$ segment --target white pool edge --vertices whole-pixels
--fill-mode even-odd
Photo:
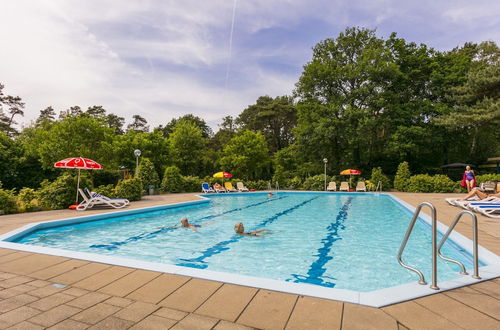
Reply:
[[[196,195],[200,200],[127,210],[123,210],[87,216],[32,223],[11,231],[0,236],[0,248],[4,248],[35,253],[45,254],[133,268],[155,271],[192,277],[263,289],[341,301],[373,307],[381,307],[468,285],[473,284],[500,276],[500,258],[490,251],[480,246],[479,251],[480,260],[488,264],[479,268],[480,280],[474,279],[469,275],[461,275],[457,273],[457,279],[437,283],[441,290],[431,290],[428,285],[420,285],[416,282],[396,286],[369,292],[361,292],[349,290],[330,288],[308,284],[289,282],[208,270],[142,261],[132,259],[81,252],[14,243],[4,240],[12,240],[31,231],[56,226],[84,222],[113,217],[171,208],[208,203],[210,199],[203,195]],[[416,208],[391,194],[385,193],[348,193],[305,191],[278,191],[289,193],[354,194],[374,194],[388,196],[396,201],[413,213]],[[457,232],[453,232],[448,238],[472,255],[472,241]],[[444,233],[449,228],[438,221],[438,231]],[[420,218],[430,224],[432,219],[422,212]],[[256,193],[238,193],[238,195],[254,194]],[[223,196],[227,194],[210,195],[215,196]]]

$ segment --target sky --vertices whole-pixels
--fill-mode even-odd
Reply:
[[[0,82],[5,85],[4,94],[21,97],[26,104],[24,117],[17,120],[24,125],[37,118],[41,109],[51,106],[59,112],[77,104],[84,109],[93,105],[101,105],[110,112],[123,116],[129,123],[134,113],[145,117],[151,126],[165,125],[173,118],[191,113],[204,118],[214,129],[226,115],[236,116],[261,95],[278,96],[291,94],[305,64],[311,59],[313,45],[327,38],[334,38],[347,27],[358,26],[377,30],[378,37],[387,38],[392,31],[408,41],[425,44],[438,50],[449,50],[466,42],[500,41],[500,1],[426,0],[415,1],[397,0],[197,0],[104,0],[43,0],[0,0]]]

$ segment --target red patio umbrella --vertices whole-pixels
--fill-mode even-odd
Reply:
[[[349,175],[350,177],[349,181],[349,185],[351,185],[351,179],[352,175],[360,175],[361,173],[362,172],[354,169],[347,169],[340,172],[341,175]]]
[[[78,205],[78,192],[80,180],[80,169],[91,170],[99,170],[103,169],[103,166],[96,162],[90,159],[79,157],[73,157],[71,158],[64,159],[55,163],[53,167],[60,168],[67,168],[78,169],[78,178],[77,185],[76,200],[75,204]]]

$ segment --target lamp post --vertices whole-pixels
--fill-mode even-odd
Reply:
[[[328,160],[329,159],[325,158],[323,159],[324,165],[324,187],[325,191],[327,190],[326,177],[326,168]]]
[[[135,151],[134,149],[134,154],[136,157],[136,164],[135,177],[138,177],[138,172],[139,158],[141,155],[141,150],[137,149]]]

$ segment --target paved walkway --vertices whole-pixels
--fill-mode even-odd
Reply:
[[[378,309],[352,304],[222,283],[175,275],[6,249],[0,249],[0,328],[19,329],[247,329],[255,328],[270,329],[500,329],[500,278]],[[74,211],[63,210],[17,215],[0,216],[0,232],[5,232],[30,222],[72,217],[82,215]],[[415,205],[422,201],[430,201],[436,205],[440,222],[448,224],[458,210],[443,203],[444,194],[394,194],[411,204]],[[480,244],[500,255],[500,222],[480,216]],[[149,197],[140,202],[132,203],[131,208],[136,208],[195,199],[194,194],[178,194]],[[470,238],[470,227],[461,224],[457,230]],[[111,212],[108,210],[91,210],[84,214]]]

